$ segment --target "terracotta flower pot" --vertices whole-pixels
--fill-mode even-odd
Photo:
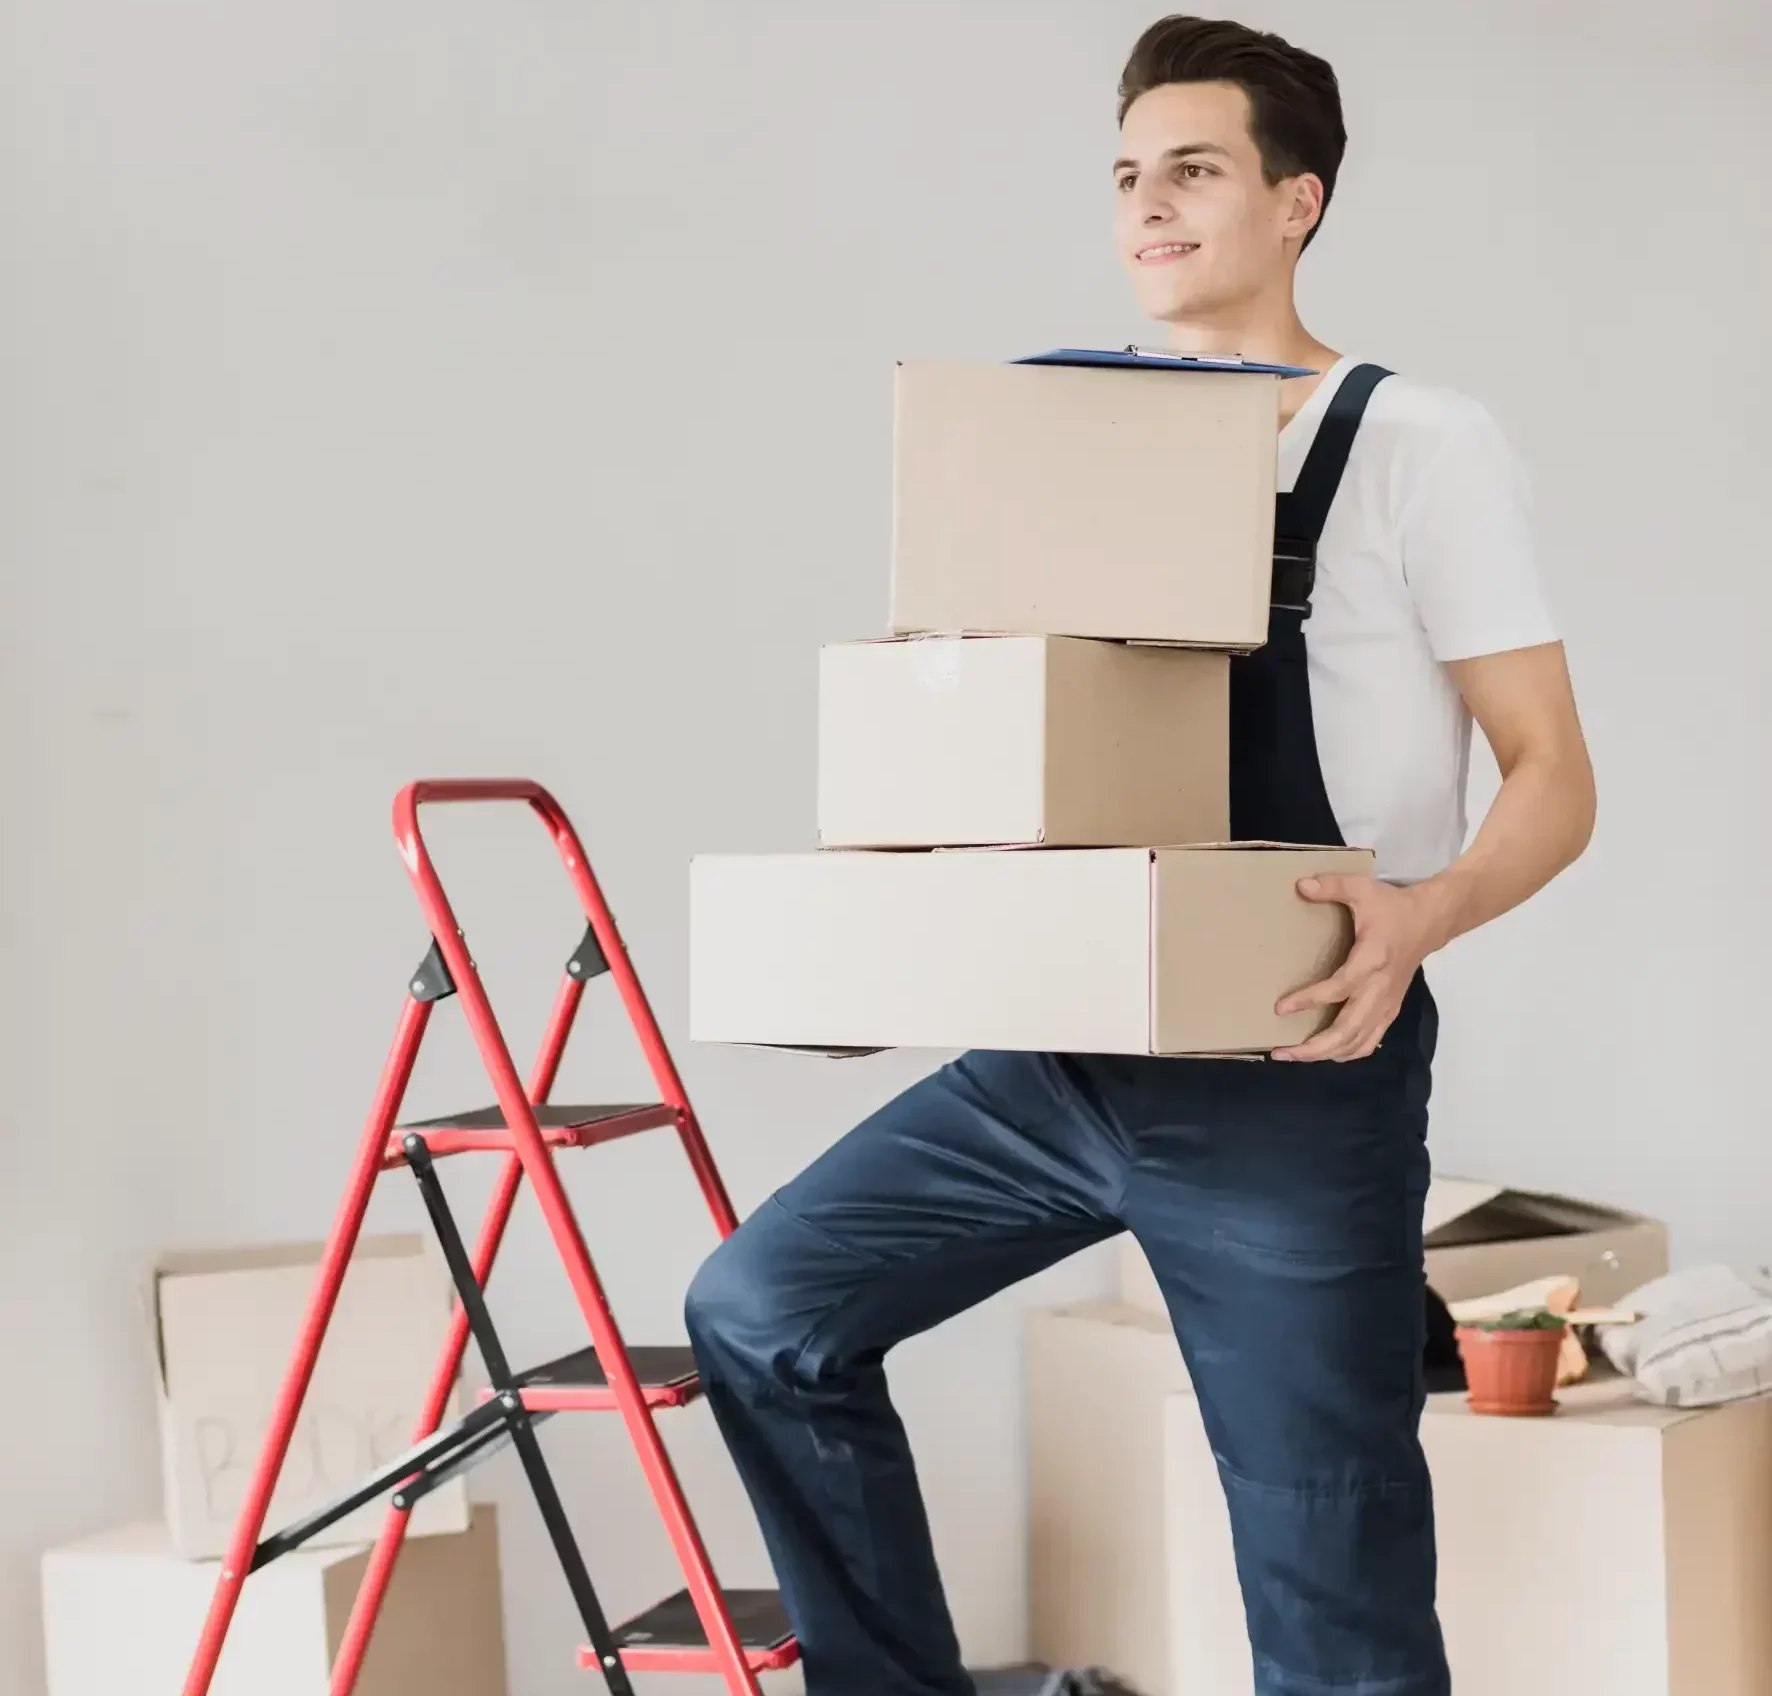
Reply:
[[[1559,1358],[1565,1334],[1561,1327],[1512,1330],[1462,1326],[1455,1333],[1466,1373],[1469,1406],[1478,1413],[1511,1416],[1544,1416],[1554,1413]]]

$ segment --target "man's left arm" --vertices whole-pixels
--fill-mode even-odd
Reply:
[[[1372,1054],[1399,1010],[1405,991],[1424,959],[1456,937],[1520,905],[1580,855],[1591,836],[1596,808],[1594,778],[1560,641],[1446,662],[1450,674],[1494,753],[1504,781],[1466,852],[1435,876],[1403,888],[1367,878],[1331,876],[1302,880],[1299,892],[1311,900],[1340,902],[1352,911],[1355,935],[1347,960],[1332,977],[1280,1000],[1280,1013],[1342,1003],[1334,1022],[1306,1043],[1273,1051],[1276,1060],[1353,1060]]]

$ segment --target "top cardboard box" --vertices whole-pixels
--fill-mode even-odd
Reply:
[[[891,623],[893,634],[977,632],[1080,636],[1248,651],[1266,641],[1271,590],[1280,378],[1270,374],[1236,370],[1091,369],[1066,366],[922,361],[901,363],[896,370]]]

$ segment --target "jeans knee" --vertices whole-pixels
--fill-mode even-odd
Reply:
[[[739,1282],[732,1271],[729,1250],[733,1238],[728,1238],[704,1259],[691,1280],[684,1302],[684,1319],[691,1340],[698,1348],[704,1344],[718,1344],[726,1330],[739,1290]]]
[[[800,1342],[782,1283],[755,1232],[745,1225],[720,1244],[701,1265],[692,1280],[685,1299],[684,1316],[690,1341],[705,1371],[726,1372],[736,1365],[774,1371],[784,1355],[796,1352]]]

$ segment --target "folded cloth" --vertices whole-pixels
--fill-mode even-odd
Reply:
[[[1672,1273],[1632,1291],[1619,1305],[1642,1315],[1635,1324],[1612,1326],[1599,1332],[1600,1346],[1616,1369],[1634,1378],[1639,1392],[1647,1399],[1669,1406],[1711,1405],[1749,1397],[1772,1388],[1772,1276],[1763,1269],[1751,1274],[1715,1263]]]

